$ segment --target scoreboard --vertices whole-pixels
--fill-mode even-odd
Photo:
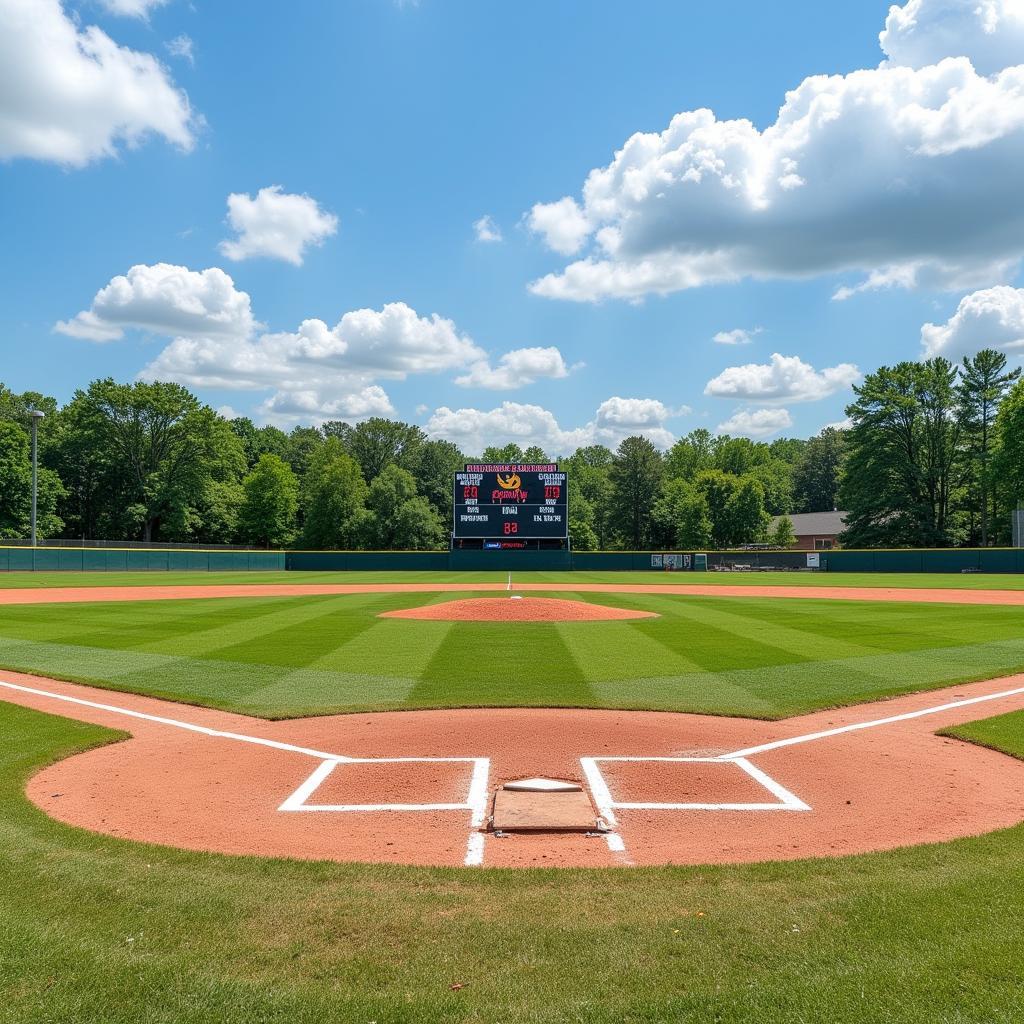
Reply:
[[[470,464],[454,475],[454,507],[453,536],[456,540],[469,538],[507,541],[550,538],[565,539],[568,534],[567,493],[567,475],[554,464],[539,465],[517,464]]]

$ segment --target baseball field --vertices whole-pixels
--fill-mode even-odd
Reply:
[[[1016,576],[752,573],[691,576],[649,573],[292,573],[4,574],[0,587],[0,1021],[728,1022],[1019,1021],[1024,968],[1024,582]],[[498,828],[503,786],[533,776],[562,781],[594,811],[592,827]]]

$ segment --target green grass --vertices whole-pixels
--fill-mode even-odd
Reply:
[[[585,870],[418,869],[223,857],[130,843],[66,827],[47,818],[22,796],[26,777],[47,763],[120,734],[0,703],[0,1022],[7,1024],[323,1024],[328,1021],[388,1024],[793,1024],[1008,1024],[1019,1021],[1024,955],[1024,827],[935,846],[841,859],[727,867]],[[1024,758],[1024,713],[959,730]]]
[[[459,594],[383,594],[0,606],[0,666],[268,717],[289,717],[345,711],[464,706],[578,706],[692,711],[771,718],[1024,670],[1023,611],[1013,607],[649,595],[580,594],[569,591],[554,595],[653,611],[660,617],[636,621],[518,624],[412,621],[377,618],[382,611],[451,599]]]
[[[714,585],[869,587],[1024,590],[1024,574],[938,573],[797,572],[671,573],[652,571],[597,571],[549,572],[513,572],[516,583],[541,582],[562,584],[569,588],[576,583],[675,585],[679,584]],[[506,572],[362,571],[340,572],[275,571],[231,572],[191,572],[138,571],[130,572],[0,572],[0,589],[98,586],[205,585],[235,584],[250,585],[273,583],[299,584],[376,583],[452,583],[465,585],[478,583],[505,584]]]

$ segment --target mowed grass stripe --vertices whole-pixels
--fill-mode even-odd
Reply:
[[[356,638],[374,625],[376,612],[389,608],[393,600],[386,595],[353,595],[335,599],[313,598],[315,613],[296,624],[285,618],[257,635],[210,649],[207,654],[218,659],[280,664],[299,668],[307,666]]]
[[[381,674],[374,675],[306,669],[292,669],[287,666],[233,662],[0,638],[0,676],[4,668],[90,684],[119,691],[141,693],[162,698],[272,718],[322,714],[336,711],[401,709],[415,680]]]
[[[823,658],[860,657],[874,652],[874,648],[850,642],[833,630],[822,630],[818,620],[811,616],[800,618],[801,627],[792,625],[796,620],[782,609],[774,609],[775,615],[770,623],[758,615],[757,601],[674,598],[657,598],[657,609],[698,624],[697,636],[706,632],[731,637],[731,644],[738,656],[747,657],[753,654],[759,659],[765,657],[764,651],[756,648],[770,648],[781,653],[778,660],[802,661]],[[715,643],[710,649],[702,645],[693,656],[703,667],[718,670],[722,662],[715,660],[723,653]]]
[[[701,671],[698,664],[654,639],[637,628],[636,623],[611,621],[596,623],[559,623],[556,627],[564,643],[574,658],[583,677],[592,681],[625,678],[635,679],[638,675],[665,676]]]
[[[742,617],[717,616],[700,603],[687,598],[674,599],[657,597],[647,606],[663,615],[661,620],[639,620],[636,628],[671,650],[685,656],[704,671],[718,671],[798,661],[806,657],[772,643],[770,635],[762,626],[758,629],[742,627]],[[735,630],[738,626],[746,635],[741,639]]]
[[[471,622],[458,624],[438,647],[423,672],[421,681],[409,695],[412,706],[517,706],[593,706],[593,694],[579,666],[566,646],[555,623],[536,623]],[[420,622],[404,623],[415,628],[425,624]]]
[[[786,717],[828,707],[869,701],[909,692],[1024,671],[1024,638],[973,645],[871,655],[859,658],[814,661],[711,673],[704,672],[674,677],[592,682],[595,697],[601,705],[626,708],[646,707],[655,710],[685,710],[705,713],[774,718]]]
[[[1019,646],[1024,612],[1017,608],[907,605],[603,594],[595,602],[657,611],[661,618],[623,622],[538,623],[452,623],[379,619],[381,610],[448,601],[466,593],[361,595],[0,608],[0,666],[274,717],[381,708],[508,705],[577,705],[689,710],[774,717],[942,684],[994,676],[1023,668]],[[588,595],[562,591],[564,596],[588,600]]]
[[[308,635],[316,630],[315,621],[333,616],[341,632],[350,621],[358,598],[344,597],[317,597],[307,601],[297,602],[292,599],[255,600],[247,599],[245,603],[232,602],[238,612],[243,613],[241,618],[233,611],[230,617],[219,617],[205,629],[195,629],[189,633],[188,645],[190,654],[195,657],[211,655],[233,661],[230,652],[248,649],[254,652],[272,636],[275,650],[281,645],[281,634],[288,631],[292,637]],[[180,644],[180,637],[165,637],[159,640],[142,645],[138,648],[156,653],[175,653]],[[256,657],[251,660],[261,661],[266,659]]]
[[[945,644],[972,643],[997,635],[1008,627],[1014,633],[1024,618],[1024,609],[994,606],[977,610],[955,605],[931,605],[896,602],[883,604],[851,601],[837,602],[817,600],[788,602],[781,609],[778,603],[744,599],[744,615],[763,621],[767,628],[774,630],[781,621],[794,628],[826,634],[831,638],[838,637],[871,650],[929,648]]]
[[[409,624],[403,620],[373,619],[367,622],[365,628],[320,657],[309,667],[371,675],[382,671],[382,666],[386,665],[386,673],[419,680],[439,648],[444,644],[455,623],[426,621]]]

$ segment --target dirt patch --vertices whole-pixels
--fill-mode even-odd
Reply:
[[[936,730],[1024,707],[1024,675],[977,683],[775,722],[670,713],[540,709],[477,709],[348,715],[275,722],[0,671],[0,700],[132,732],[132,739],[80,754],[41,770],[28,782],[28,797],[55,819],[114,836],[196,850],[313,859],[453,866],[471,863],[502,867],[651,865],[727,863],[844,855],[977,835],[1024,821],[1024,763],[991,750],[936,735]],[[498,838],[486,833],[486,818],[472,809],[487,807],[498,785],[534,774],[579,782],[601,810],[602,798],[614,801],[610,836],[540,834]],[[691,752],[714,750],[733,759],[706,763]]]
[[[477,598],[458,600],[380,613],[378,618],[390,618],[439,621],[547,622],[565,622],[626,620],[658,617],[656,613],[645,611],[608,606],[580,601],[548,598],[503,597],[499,598]]]

